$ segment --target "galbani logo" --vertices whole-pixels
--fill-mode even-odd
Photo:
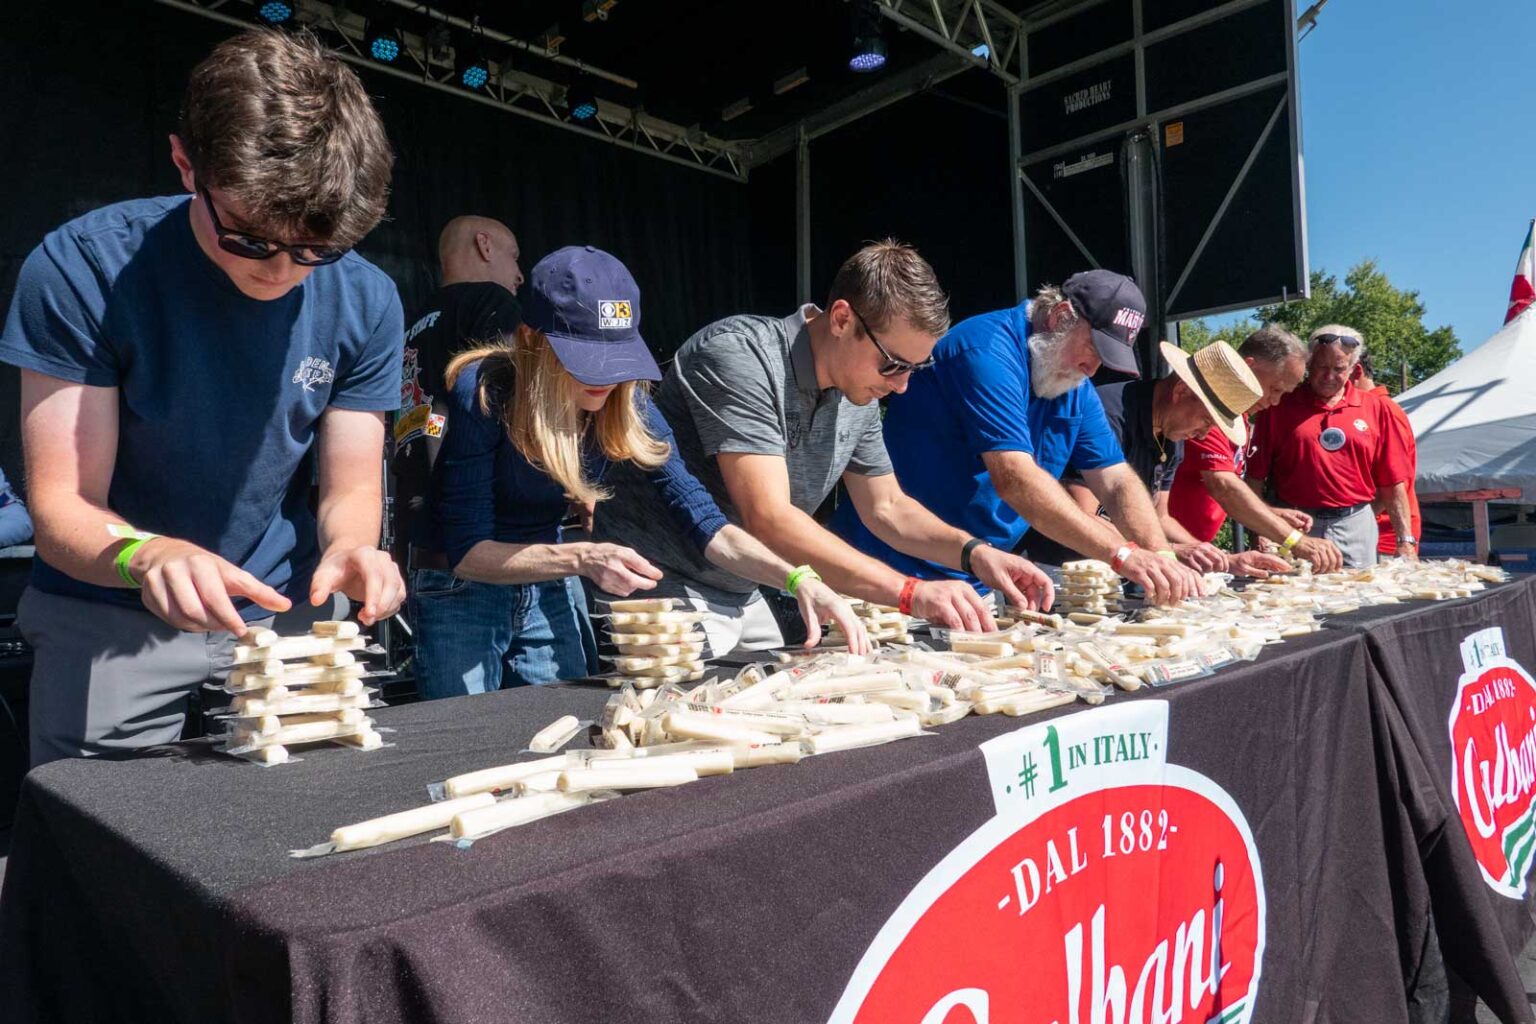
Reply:
[[[1245,819],[1229,796],[1205,776],[1149,756],[1157,733],[1144,732],[1149,757],[1136,757],[1136,735],[1087,737],[1085,768],[1109,768],[1072,774],[1073,741],[1056,736],[1057,764],[1041,766],[1041,788],[1058,787],[1038,803],[1042,811],[1021,821],[1004,808],[935,867],[913,890],[871,943],[830,1020],[836,1024],[1173,1024],[1183,1021],[1235,1024],[1251,1020],[1258,989],[1265,937],[1265,903],[1258,854]],[[1155,776],[1149,783],[1102,785],[1107,777]]]
[[[1520,665],[1507,657],[1502,630],[1494,627],[1469,636],[1461,645],[1464,669],[1448,724],[1453,752],[1452,788],[1457,808],[1486,883],[1496,891],[1513,899],[1524,899],[1536,841],[1536,682]]]

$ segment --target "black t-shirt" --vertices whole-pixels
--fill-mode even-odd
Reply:
[[[1120,442],[1127,463],[1147,488],[1155,501],[1158,492],[1171,490],[1176,470],[1183,457],[1183,443],[1164,440],[1160,445],[1153,429],[1153,396],[1157,380],[1142,379],[1105,385],[1096,388],[1108,422]],[[1083,557],[1032,528],[1024,537],[1023,548],[1033,560],[1054,565]],[[1063,485],[1084,482],[1081,473],[1069,466],[1062,479]]]
[[[499,284],[492,282],[468,282],[442,286],[432,297],[423,314],[411,324],[406,333],[406,360],[408,365],[414,351],[419,371],[418,383],[428,397],[444,392],[443,376],[448,363],[457,353],[480,344],[494,343],[499,335],[514,333],[522,320],[520,305],[514,294]]]
[[[422,432],[429,419],[421,408],[446,391],[444,377],[448,363],[457,353],[514,333],[521,322],[521,309],[515,294],[495,282],[467,282],[442,286],[432,297],[425,310],[407,329],[402,378],[402,402],[396,421],[397,450],[393,460],[396,551],[403,555],[405,544],[423,542],[427,535],[423,515],[431,469],[428,448]]]

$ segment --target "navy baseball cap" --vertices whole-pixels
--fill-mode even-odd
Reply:
[[[1108,270],[1092,270],[1072,275],[1062,286],[1062,292],[1090,324],[1095,347],[1103,363],[1113,370],[1139,377],[1140,373],[1134,345],[1136,337],[1146,318],[1146,301],[1138,286],[1131,278]]]
[[[531,271],[528,297],[523,305],[525,323],[545,334],[562,366],[583,385],[599,387],[635,380],[661,381],[662,373],[640,334],[640,292],[628,269],[615,256],[591,246],[567,246],[543,258]]]

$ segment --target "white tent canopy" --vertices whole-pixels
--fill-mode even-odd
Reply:
[[[1536,503],[1536,308],[1535,304],[1466,356],[1398,397],[1413,426],[1418,448],[1417,489],[1420,495],[1501,491],[1505,497]]]

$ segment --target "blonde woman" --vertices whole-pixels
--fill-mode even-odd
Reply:
[[[422,697],[434,698],[577,677],[596,670],[595,644],[578,576],[612,595],[644,594],[663,576],[633,548],[603,543],[561,543],[561,521],[572,503],[590,507],[609,497],[601,482],[609,463],[624,460],[646,471],[676,521],[710,561],[750,579],[781,588],[796,573],[795,595],[814,645],[823,619],[834,618],[862,652],[868,640],[848,605],[814,575],[792,567],[726,519],[677,454],[670,428],[651,403],[643,381],[660,380],[658,367],[639,333],[640,294],[631,274],[615,257],[591,247],[566,247],[544,259],[532,270],[524,323],[512,341],[459,354],[448,366],[448,417],[430,494],[431,521],[442,561],[435,567],[418,564],[410,589],[417,635],[416,670]]]

